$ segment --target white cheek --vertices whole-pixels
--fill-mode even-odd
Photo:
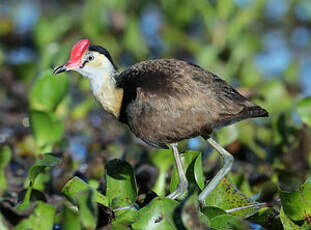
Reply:
[[[86,67],[82,68],[75,69],[75,71],[82,75],[84,77],[90,78],[91,74],[89,72]]]

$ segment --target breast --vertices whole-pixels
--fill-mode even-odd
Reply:
[[[199,105],[198,102],[194,102],[195,96],[186,100],[181,100],[177,97],[172,96],[170,97],[162,97],[156,94],[149,94],[138,92],[137,98],[127,105],[126,114],[127,117],[126,122],[134,134],[138,137],[149,142],[158,144],[163,143],[172,143],[198,136],[199,135],[212,132],[208,117],[209,112],[204,107]]]

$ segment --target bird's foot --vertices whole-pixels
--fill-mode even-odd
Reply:
[[[167,198],[174,199],[176,199],[181,196],[184,195],[188,187],[188,182],[186,181],[184,181],[180,183],[179,182],[178,186],[175,191],[171,193],[168,196],[167,194]]]
[[[137,204],[135,204],[128,206],[119,208],[113,209],[113,212],[118,212],[119,211],[133,209],[134,210],[138,210],[139,208]]]

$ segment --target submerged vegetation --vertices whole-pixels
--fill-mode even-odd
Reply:
[[[311,2],[307,0],[220,0],[216,1],[196,0],[127,1],[123,0],[106,1],[102,0],[78,1],[5,1],[0,6],[0,218],[0,229],[223,229],[311,229],[311,30]],[[220,76],[238,89],[241,93],[269,111],[270,118],[248,120],[220,130],[215,133],[215,138],[232,153],[236,161],[231,172],[206,199],[207,207],[200,207],[196,197],[221,166],[221,161],[209,145],[199,138],[180,143],[184,168],[189,182],[188,194],[178,200],[169,199],[164,196],[174,190],[179,182],[171,150],[155,150],[137,139],[123,126],[102,110],[91,94],[88,82],[73,72],[59,77],[52,76],[52,68],[65,62],[69,55],[72,45],[82,38],[87,38],[109,50],[121,70],[136,62],[151,58],[172,57],[193,62]]]

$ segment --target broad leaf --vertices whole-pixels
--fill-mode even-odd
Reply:
[[[153,199],[149,204],[138,211],[138,216],[137,220],[133,225],[132,223],[132,228],[135,230],[160,230],[164,229],[169,230],[176,230],[176,228],[173,219],[173,214],[174,210],[178,203],[174,200],[166,198],[160,197],[156,197],[158,198]]]
[[[295,221],[304,220],[309,220],[310,224],[311,222],[311,178],[308,178],[304,184],[298,188],[298,190],[291,192],[289,192],[281,190],[280,193],[281,202],[285,213],[288,217]]]
[[[0,212],[0,229],[3,230],[8,230],[8,228],[5,224],[3,220],[3,218]]]
[[[310,128],[311,126],[311,97],[306,97],[298,102],[296,106],[296,110],[302,121],[308,125]]]
[[[38,201],[37,202],[37,206],[34,211],[32,215],[26,219],[22,220],[15,228],[17,230],[31,229],[35,230],[48,229],[52,229],[53,227],[54,220],[54,216],[57,208],[52,205]]]
[[[28,175],[31,185],[33,185],[37,176],[41,173],[45,172],[45,169],[48,167],[55,167],[61,163],[61,159],[52,154],[46,153],[47,154],[42,154],[39,156],[39,160],[30,168]]]
[[[130,164],[124,161],[117,159],[109,161],[106,165],[106,170],[105,174],[106,182],[106,195],[109,201],[109,206],[115,209],[124,207],[128,206],[132,204],[136,201],[137,195],[137,190],[136,181],[133,169]]]
[[[153,152],[150,158],[153,164],[158,168],[159,172],[158,177],[154,186],[153,191],[159,195],[160,196],[166,195],[165,194],[167,172],[171,166],[174,162],[174,160],[173,155],[171,151],[167,149],[160,149],[162,150],[157,150]]]
[[[69,85],[69,82],[67,77],[54,76],[51,71],[47,71],[39,78],[38,78],[30,92],[29,96],[30,108],[33,110],[49,112],[55,110],[57,106],[63,99],[67,93]]]
[[[219,144],[223,146],[226,146],[230,144],[236,140],[237,140],[238,136],[238,130],[236,126],[234,125],[230,125],[232,126],[225,127],[217,131],[217,139]]]
[[[280,218],[283,225],[284,230],[307,230],[311,228],[309,227],[302,227],[298,225],[297,225],[288,217],[286,215],[283,209],[283,208],[282,206],[280,213]]]
[[[200,189],[204,189],[204,179],[202,166],[202,162],[201,153],[199,152],[193,151],[189,151],[181,155],[183,167],[183,169],[186,174],[187,179],[189,183],[192,183],[197,185]],[[170,186],[170,191],[173,192],[177,187],[179,181],[177,172],[176,165],[174,165],[174,169],[172,175]]]
[[[43,112],[32,110],[30,112],[30,122],[34,135],[36,141],[38,145],[42,147],[55,142],[59,141],[62,137],[64,130],[64,126],[62,122],[63,121],[58,120],[55,114],[51,113]]]
[[[9,162],[11,158],[12,152],[11,154],[11,150],[9,146],[3,146],[0,150],[0,195],[7,187],[7,185],[5,175],[5,168]]]
[[[244,194],[237,189],[236,188],[231,182],[228,178],[223,178],[222,180],[216,187],[208,196],[205,201],[207,206],[212,206],[217,207],[223,210],[228,210],[240,207],[242,207],[256,204],[256,202],[255,202],[250,199]],[[257,207],[252,207],[237,211],[236,211],[229,214],[240,216],[248,216],[252,215],[258,211],[260,209]]]
[[[239,218],[237,216],[233,216],[228,214],[223,214],[225,215],[220,215],[215,217],[211,219],[210,226],[213,229],[218,230],[229,229],[242,230],[249,229],[249,226]]]
[[[204,207],[202,210],[202,214],[203,213],[210,219],[211,219],[217,216],[226,214],[227,213],[223,210],[219,208],[212,206],[206,206],[208,207]]]
[[[88,189],[90,190],[85,190],[78,193],[74,196],[74,201],[78,206],[80,218],[80,220],[83,226],[87,229],[95,229],[97,222],[97,211],[98,211],[95,199],[95,195],[93,189]]]
[[[63,206],[62,221],[62,229],[67,230],[77,230],[81,229],[80,224],[80,222],[79,213],[70,208],[65,205]]]
[[[62,190],[62,192],[69,200],[74,201],[74,197],[75,197],[81,192],[87,190],[92,189],[94,190],[95,200],[98,203],[108,206],[108,201],[106,197],[102,194],[94,189],[89,185],[83,181],[83,180],[78,177],[74,177],[68,181],[65,185]]]
[[[200,211],[198,199],[197,191],[195,191],[195,186],[192,185],[189,190],[190,190],[188,196],[184,199],[179,204],[175,209],[173,215],[175,225],[177,229],[208,229],[209,221],[208,217],[201,212]]]
[[[116,216],[114,220],[113,221],[112,225],[113,229],[118,229],[121,227],[123,227],[127,229],[132,224],[136,222],[138,216],[138,212],[136,208],[134,207],[131,208],[126,210],[119,211],[115,213]]]

